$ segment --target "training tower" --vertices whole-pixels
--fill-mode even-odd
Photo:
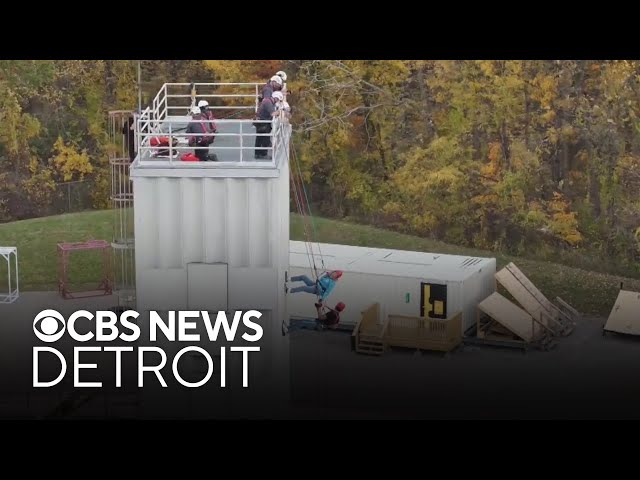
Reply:
[[[159,90],[150,107],[140,113],[135,122],[137,155],[130,169],[133,186],[135,237],[135,267],[137,311],[203,310],[211,312],[256,309],[264,313],[260,322],[264,329],[260,353],[253,356],[250,365],[251,382],[263,384],[279,408],[285,408],[288,396],[288,337],[282,334],[282,326],[287,317],[285,281],[289,260],[289,143],[291,128],[287,119],[276,117],[272,122],[271,145],[267,158],[254,158],[256,131],[254,121],[262,83],[225,83],[185,84],[167,83]],[[202,100],[208,101],[216,119],[217,133],[208,153],[219,161],[195,162],[182,160],[182,155],[195,151],[188,143],[187,125],[191,120],[190,107]],[[238,353],[237,366],[242,359]]]

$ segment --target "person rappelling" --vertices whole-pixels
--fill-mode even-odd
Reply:
[[[334,288],[337,282],[342,277],[343,272],[339,270],[326,272],[318,278],[316,282],[315,282],[306,275],[292,276],[291,279],[292,282],[305,282],[304,286],[295,287],[290,290],[290,293],[298,293],[302,292],[314,294],[322,301],[326,300],[326,299]]]
[[[316,318],[297,318],[294,322],[287,326],[283,320],[282,327],[282,336],[299,329],[331,330],[335,330],[339,328],[340,320],[340,314],[345,310],[346,306],[343,302],[338,302],[334,308],[325,306],[322,301],[320,301],[315,303],[317,314]]]
[[[334,329],[338,328],[340,321],[340,314],[347,306],[342,302],[338,302],[333,309],[324,305],[322,299],[320,301],[314,304],[317,310],[317,318],[316,320],[318,325],[323,328]]]

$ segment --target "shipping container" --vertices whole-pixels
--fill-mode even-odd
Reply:
[[[314,265],[322,272],[323,262],[325,270],[340,270],[345,272],[325,303],[332,308],[339,301],[346,303],[346,309],[341,315],[342,322],[355,324],[363,311],[376,301],[381,305],[381,321],[387,315],[427,316],[433,318],[448,318],[457,312],[462,311],[464,330],[475,325],[477,305],[496,290],[496,259],[343,245],[290,241],[290,276],[307,275],[313,279]],[[290,316],[311,317],[316,315],[314,304],[316,297],[308,293],[301,292],[287,294],[289,312]],[[288,284],[290,289],[301,284],[290,280]]]

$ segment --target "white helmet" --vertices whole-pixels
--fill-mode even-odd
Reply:
[[[201,100],[199,101],[197,106],[200,107],[205,107],[209,105],[207,101],[205,100]]]
[[[283,71],[279,71],[275,74],[280,77],[281,77],[283,81],[285,81],[287,80],[287,76],[285,72]]]
[[[274,92],[273,91],[272,96],[273,98],[279,101],[283,101],[284,99],[284,97],[282,93],[278,91]]]
[[[193,106],[190,111],[191,114],[194,115],[200,114],[201,112],[200,108],[197,106]]]
[[[283,84],[283,80],[280,76],[276,75],[275,75],[271,77],[271,81],[275,81],[278,85],[282,85]]]

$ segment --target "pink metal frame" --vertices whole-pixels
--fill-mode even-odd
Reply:
[[[58,280],[59,292],[63,298],[68,299],[111,295],[113,292],[113,283],[111,263],[111,245],[107,241],[101,240],[92,240],[87,242],[65,243],[58,244],[59,269]],[[103,254],[104,262],[102,274],[102,278],[97,288],[93,290],[84,290],[74,291],[70,289],[69,274],[69,266],[70,254],[75,251],[86,251],[88,250],[102,250]]]

